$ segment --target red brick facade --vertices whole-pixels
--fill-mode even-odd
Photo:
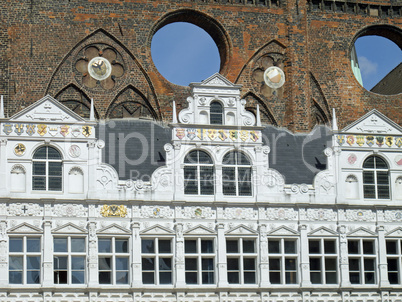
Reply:
[[[110,118],[146,116],[159,120],[169,120],[171,116],[171,101],[175,100],[181,107],[189,93],[189,88],[171,84],[161,76],[152,62],[150,46],[153,34],[166,24],[177,21],[191,22],[205,29],[214,39],[220,49],[221,61],[221,73],[231,81],[243,85],[242,94],[249,102],[247,106],[253,111],[259,102],[263,121],[297,131],[308,131],[317,123],[331,123],[331,108],[336,108],[339,126],[343,127],[375,107],[397,123],[402,124],[402,95],[384,96],[371,93],[362,88],[353,76],[350,65],[350,52],[357,35],[375,33],[389,38],[402,47],[402,5],[392,0],[356,1],[352,2],[315,0],[106,0],[4,0],[1,5],[0,44],[0,93],[5,96],[6,115],[10,116],[47,94],[54,96],[84,116],[88,114],[90,99],[94,98],[97,118]],[[85,57],[88,47],[102,55],[107,52],[114,61],[115,75],[106,83],[86,83],[85,72],[79,72],[79,60]],[[274,94],[261,84],[259,74],[264,68],[274,64],[282,67],[286,75],[286,84]]]

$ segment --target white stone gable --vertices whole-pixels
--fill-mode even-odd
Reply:
[[[84,229],[71,223],[67,223],[67,224],[61,226],[53,230],[52,233],[66,233],[71,234],[69,233],[78,234],[86,233],[88,232]]]
[[[130,230],[127,229],[120,226],[116,224],[111,224],[111,225],[104,228],[98,231],[97,233],[100,234],[104,233],[105,234],[129,234],[131,233]]]
[[[142,231],[141,234],[142,234],[151,235],[149,234],[156,235],[171,235],[175,233],[175,232],[167,228],[160,225],[155,225],[153,226],[148,228]]]
[[[338,234],[334,231],[329,229],[329,228],[324,227],[320,227],[312,231],[307,235],[312,236],[337,236]]]
[[[375,109],[374,109],[359,119],[355,122],[343,129],[342,132],[349,133],[356,133],[375,134],[398,135],[402,135],[402,128],[397,124],[388,118],[383,114]]]
[[[215,74],[206,79],[201,82],[201,86],[205,86],[228,87],[239,87],[239,85],[235,85],[228,80],[223,76],[218,73],[215,73]]]
[[[280,227],[275,229],[270,232],[269,231],[269,235],[296,235],[300,234],[296,231],[286,226],[282,226]]]
[[[34,226],[27,223],[23,223],[9,230],[10,233],[42,233],[42,229],[39,228]]]
[[[347,234],[347,236],[376,236],[376,234],[368,229],[367,229],[363,227],[360,227],[355,230],[354,230]]]
[[[46,123],[51,122],[63,124],[82,123],[87,122],[83,118],[78,115],[49,95],[47,95],[23,110],[19,112],[10,118],[10,122],[23,122]]]
[[[202,225],[199,225],[195,227],[190,229],[185,232],[186,235],[197,234],[204,234],[208,235],[212,234],[216,234],[217,233],[213,230]]]
[[[226,232],[227,235],[257,235],[258,233],[254,230],[244,225],[240,225]]]
[[[393,237],[400,237],[402,234],[402,227],[398,227],[394,229],[387,233],[386,232],[386,236]]]

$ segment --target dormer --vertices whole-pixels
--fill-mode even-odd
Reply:
[[[250,112],[246,111],[245,107],[246,101],[240,98],[240,93],[241,85],[233,84],[220,74],[217,73],[200,83],[190,83],[192,97],[187,97],[188,107],[180,112],[179,117],[179,123],[186,124],[206,125],[241,126],[256,126],[256,117]]]

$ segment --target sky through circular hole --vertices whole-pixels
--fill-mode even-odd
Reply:
[[[385,76],[402,62],[402,51],[395,43],[388,39],[380,36],[364,36],[358,38],[355,43],[356,52],[357,56],[362,80],[364,88],[370,91],[378,82],[382,80]]]
[[[151,52],[153,61],[159,72],[169,81],[174,84],[186,86],[192,82],[200,82],[219,71],[220,67],[220,58],[218,48],[209,34],[201,28],[190,23],[182,22],[176,22],[167,25],[158,30],[153,37],[151,45]]]

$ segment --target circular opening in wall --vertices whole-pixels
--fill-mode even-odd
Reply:
[[[192,82],[200,82],[220,70],[221,61],[219,50],[213,38],[203,29],[193,24],[185,22],[175,22],[166,25],[159,29],[153,36],[151,46],[151,52],[153,61],[158,70],[166,79],[172,83],[185,86]]]
[[[357,80],[365,89],[374,93],[385,95],[393,95],[402,93],[402,36],[400,32],[379,27],[374,27],[366,30],[357,37],[351,52],[351,63],[353,72]]]

